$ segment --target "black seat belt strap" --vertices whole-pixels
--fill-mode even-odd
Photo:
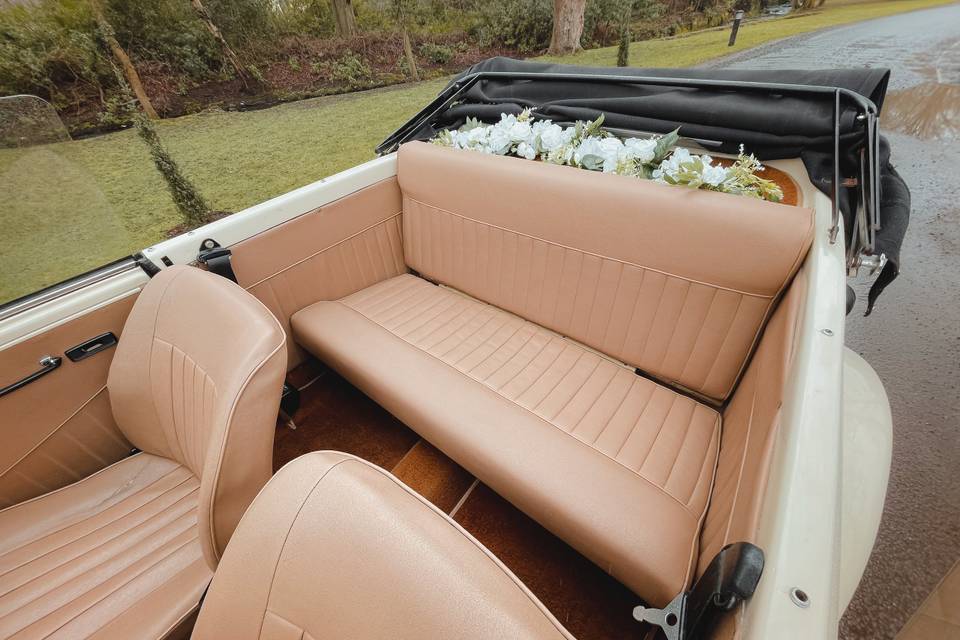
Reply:
[[[231,261],[232,250],[223,247],[215,240],[208,238],[201,243],[201,248],[197,260],[206,266],[207,270],[237,283],[236,276],[232,268]]]

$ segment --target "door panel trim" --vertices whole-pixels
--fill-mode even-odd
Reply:
[[[107,389],[104,385],[33,447],[4,469],[0,469],[0,509],[31,499],[80,480],[128,456],[132,448],[112,418]]]
[[[0,357],[4,350],[44,332],[66,323],[76,318],[129,296],[138,294],[149,278],[135,263],[132,269],[123,270],[93,284],[89,283],[80,289],[69,292],[0,321]]]

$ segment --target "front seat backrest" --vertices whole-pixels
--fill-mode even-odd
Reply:
[[[143,290],[124,327],[107,381],[114,418],[129,441],[142,451],[175,460],[193,472],[200,480],[198,523],[203,552],[211,568],[215,567],[243,512],[272,473],[272,452],[275,424],[286,366],[285,335],[277,320],[257,299],[229,280],[193,267],[175,266],[159,272]]]
[[[346,453],[318,450],[296,459],[279,470],[257,497],[244,516],[211,583],[192,635],[192,640],[266,640],[295,639],[394,640],[448,639],[573,640],[572,636],[510,570],[457,523],[386,471]]]

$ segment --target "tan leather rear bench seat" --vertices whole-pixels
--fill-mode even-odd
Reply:
[[[729,396],[774,303],[801,263],[812,237],[812,211],[659,185],[640,180],[412,143],[399,151],[398,177],[403,197],[403,245],[406,264],[442,287],[410,274],[388,279],[337,301],[316,303],[292,316],[295,339],[483,481],[653,604],[662,607],[688,583],[696,565],[700,529],[710,497],[721,440],[721,417],[714,408],[635,373],[634,369],[719,403]]]

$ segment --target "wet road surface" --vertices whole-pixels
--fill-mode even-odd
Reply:
[[[790,68],[891,67],[890,100],[881,113],[881,129],[893,145],[892,160],[912,190],[912,216],[902,252],[902,270],[899,279],[887,289],[870,318],[861,317],[869,284],[863,277],[854,285],[858,295],[857,307],[847,319],[846,343],[873,364],[885,384],[894,416],[894,448],[890,483],[877,544],[863,581],[840,625],[842,639],[892,638],[960,555],[960,131],[960,5],[954,5],[879,19],[780,41],[727,58],[710,66],[737,68]]]

